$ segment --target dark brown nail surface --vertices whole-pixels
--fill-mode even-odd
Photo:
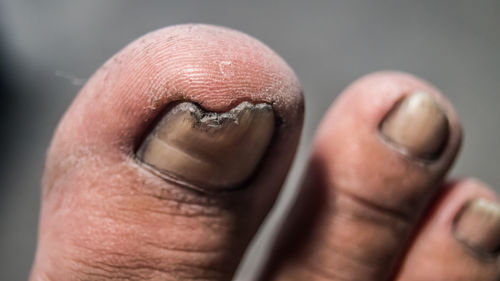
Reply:
[[[163,117],[143,143],[137,153],[140,160],[165,175],[181,181],[215,189],[231,187],[244,181],[254,170],[270,142],[274,129],[274,115],[271,106],[263,103],[254,105],[248,102],[244,102],[227,112],[222,113],[208,112],[189,102],[184,102],[175,106]]]

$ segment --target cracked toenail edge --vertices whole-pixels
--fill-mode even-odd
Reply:
[[[271,105],[264,103],[254,104],[245,101],[228,111],[221,113],[206,111],[195,104],[190,102],[183,102],[174,106],[165,114],[140,146],[137,152],[137,158],[142,162],[163,176],[176,182],[185,183],[190,186],[204,189],[215,190],[233,188],[245,181],[253,172],[261,159],[269,144],[273,135],[275,123],[274,113]]]
[[[500,249],[500,204],[495,202],[480,198],[469,201],[465,204],[455,217],[453,229],[454,237],[459,241],[469,248],[483,255],[496,255]]]
[[[379,128],[382,135],[391,145],[404,154],[421,160],[432,161],[439,158],[446,145],[449,135],[449,122],[444,111],[431,95],[420,91],[416,91],[406,97],[396,104],[389,112],[383,120]]]

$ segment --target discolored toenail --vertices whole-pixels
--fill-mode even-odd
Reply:
[[[455,219],[454,232],[455,237],[460,241],[464,243],[471,248],[484,253],[496,253],[500,248],[500,204],[483,199],[475,199],[464,206]]]
[[[208,112],[190,102],[182,102],[170,109],[140,146],[137,155],[140,160],[169,179],[205,188],[216,189],[233,187],[243,182],[251,175],[269,144],[274,130],[274,114],[271,106],[265,103],[255,104],[244,102],[225,113]]]
[[[415,92],[405,98],[392,109],[384,119],[380,127],[382,134],[405,153],[415,157],[430,160],[438,158],[444,147],[447,141],[449,133],[449,127],[448,120],[444,112],[436,101],[428,94],[421,92]]]

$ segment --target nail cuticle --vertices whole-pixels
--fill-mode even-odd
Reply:
[[[479,259],[486,261],[496,261],[499,252],[498,250],[494,251],[489,251],[482,249],[478,248],[477,245],[474,245],[470,244],[454,234],[453,235],[454,239],[459,243],[460,243],[467,253]]]
[[[155,167],[144,162],[139,157],[135,157],[136,163],[142,168],[148,171],[152,174],[165,181],[173,184],[173,186],[179,187],[187,189],[205,194],[214,194],[218,195],[226,193],[233,192],[240,190],[241,184],[233,186],[224,187],[218,186],[210,186],[204,183],[197,183],[186,180],[175,175],[164,171],[160,171]]]

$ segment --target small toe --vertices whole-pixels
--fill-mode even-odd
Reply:
[[[409,240],[424,210],[436,194],[443,179],[458,152],[461,136],[460,124],[454,110],[438,90],[421,80],[408,74],[393,72],[379,72],[365,77],[355,82],[345,90],[326,114],[317,132],[307,173],[295,207],[289,217],[289,227],[282,232],[281,241],[276,250],[274,262],[269,271],[272,280],[386,280],[393,274]]]
[[[417,281],[422,280],[437,281],[446,280],[469,281],[491,281],[498,280],[500,276],[498,257],[498,251],[500,244],[500,204],[492,189],[485,184],[476,180],[469,179],[447,183],[438,198],[428,212],[406,255],[396,279],[400,281]]]

